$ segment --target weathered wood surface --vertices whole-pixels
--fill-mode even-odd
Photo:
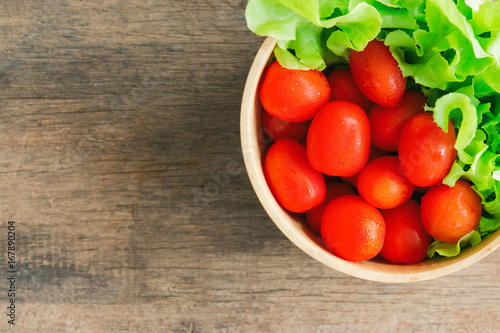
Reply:
[[[2,276],[7,276],[6,257],[7,220],[16,220],[18,274],[16,300],[16,328],[7,325],[8,281],[0,282],[0,332],[414,332],[500,332],[500,251],[469,268],[437,280],[408,284],[383,284],[352,278],[328,268],[308,257],[287,240],[268,218],[257,199],[245,173],[239,140],[239,107],[247,72],[263,39],[248,32],[244,19],[245,0],[46,0],[4,0],[0,2],[0,159]]]

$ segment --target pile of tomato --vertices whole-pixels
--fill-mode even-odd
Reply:
[[[367,260],[379,255],[390,262],[407,264],[418,263],[426,257],[428,248],[434,239],[447,243],[456,243],[466,234],[477,228],[482,212],[481,199],[468,182],[459,179],[453,187],[442,184],[443,178],[449,173],[457,153],[454,147],[456,139],[455,129],[450,120],[446,132],[435,124],[432,114],[424,109],[428,99],[419,91],[406,89],[406,80],[387,46],[374,39],[361,51],[350,51],[348,67],[335,68],[329,73],[313,70],[296,70],[283,68],[277,61],[272,62],[266,70],[259,92],[259,97],[264,110],[262,114],[262,129],[273,142],[265,156],[264,169],[266,180],[276,200],[287,210],[296,213],[304,213],[309,227],[321,236],[327,248],[343,259],[354,261]]]

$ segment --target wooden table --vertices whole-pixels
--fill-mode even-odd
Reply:
[[[383,284],[353,278],[325,267],[296,248],[271,222],[256,197],[245,172],[239,141],[239,107],[247,72],[263,38],[254,35],[247,29],[244,17],[245,0],[46,0],[4,0],[0,2],[0,154],[2,279],[0,285],[0,332],[444,332],[500,332],[500,252],[494,253],[470,268],[437,280],[408,284]],[[15,263],[15,328],[7,323],[10,302],[7,257],[8,221],[15,221],[16,236]]]

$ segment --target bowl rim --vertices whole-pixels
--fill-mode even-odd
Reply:
[[[285,211],[274,198],[266,182],[263,171],[262,155],[263,149],[262,144],[258,141],[260,136],[257,130],[260,126],[260,115],[253,111],[261,108],[257,89],[261,81],[263,72],[271,60],[277,41],[274,37],[267,37],[256,54],[248,74],[241,103],[240,126],[241,148],[247,173],[254,190],[264,209],[275,224],[288,239],[304,252],[326,266],[351,276],[371,281],[397,283],[422,281],[438,278],[456,272],[469,266],[483,258],[500,246],[500,230],[496,231],[483,240],[478,246],[464,248],[458,256],[449,258],[443,257],[431,259],[426,259],[420,263],[411,265],[403,265],[373,260],[358,262],[346,261],[329,252],[319,239],[314,240],[314,234],[295,214]]]

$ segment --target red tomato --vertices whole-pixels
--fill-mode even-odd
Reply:
[[[357,182],[357,186],[360,196],[372,205],[378,208],[387,209],[396,207],[407,201],[413,193],[415,187],[404,175],[399,164],[398,158],[394,156],[385,156],[374,160],[367,164],[360,173]]]
[[[370,127],[367,115],[359,106],[351,102],[345,101],[333,101],[322,107],[311,123],[307,137],[307,152],[308,158],[312,166],[317,170],[331,176],[338,176],[347,177],[357,174],[366,164],[369,156],[370,146]]]
[[[262,115],[262,128],[267,136],[273,141],[277,141],[280,139],[293,139],[298,140],[304,137],[307,133],[310,123],[310,121],[302,122],[298,122],[292,123],[284,121],[270,115],[267,111],[263,110]]]
[[[368,161],[369,162],[377,158],[385,156],[389,156],[390,153],[379,148],[373,145],[371,145],[370,150]],[[357,181],[359,174],[358,172],[358,174],[348,177],[341,177],[342,182],[346,183],[348,185],[356,188],[357,186]]]
[[[428,190],[421,200],[421,214],[423,226],[431,236],[440,241],[446,243],[456,243],[462,237],[471,231],[476,229],[480,220],[482,211],[481,199],[479,195],[472,189],[470,184],[463,180],[458,180],[454,186],[450,187],[443,184],[437,185]]]
[[[264,109],[268,111],[272,116],[288,122],[301,122],[312,119],[319,109],[330,100],[331,92],[329,84],[327,79],[323,73],[316,70],[295,70],[283,68],[276,60],[267,67],[259,93],[260,101]]]
[[[327,190],[326,198],[321,205],[317,207],[306,213],[307,222],[310,228],[316,233],[320,234],[321,217],[326,206],[334,199],[340,196],[345,195],[355,195],[356,193],[352,188],[343,183],[337,182],[331,182],[326,184]]]
[[[366,111],[368,111],[372,107],[374,103],[370,100],[360,91],[353,78],[350,69],[348,67],[335,70],[327,76],[331,89],[331,101],[338,100],[343,100],[352,102],[358,105]]]
[[[364,95],[377,104],[385,106],[395,106],[402,97],[406,87],[406,78],[404,78],[398,63],[390,51],[389,47],[380,41],[373,40],[361,51],[351,51],[349,57],[349,62],[352,75],[357,85]]]
[[[371,126],[371,139],[373,144],[381,149],[396,152],[398,149],[399,140],[405,123],[415,114],[425,112],[424,107],[427,102],[427,100],[421,92],[407,90],[404,94],[400,101],[393,107],[387,107],[379,105],[374,105],[370,110],[368,114]]]
[[[336,255],[344,259],[352,261],[361,261],[370,259],[376,256],[382,248],[384,241],[386,228],[384,220],[380,212],[360,197],[351,195],[345,195],[335,199],[325,208],[321,223],[321,236],[326,246]]]
[[[444,177],[448,174],[456,158],[457,152],[454,146],[456,141],[454,128],[450,120],[448,127],[448,133],[445,133],[434,121],[431,113],[426,112],[417,114],[407,121],[403,129],[400,139],[398,151],[400,164],[406,177],[415,185],[421,187],[426,187],[435,185],[441,182]]]
[[[264,174],[271,191],[278,202],[286,209],[292,212],[299,213],[305,212],[319,205],[324,201],[326,194],[326,185],[322,174],[312,168],[308,161],[305,147],[295,140],[286,139],[282,139],[273,144],[270,148],[266,156],[264,164]]]
[[[420,215],[420,207],[418,203],[411,199],[403,204],[395,208],[387,210],[380,210],[386,224],[386,234],[384,244],[380,254],[383,258],[392,263],[409,264],[414,264],[420,262],[426,257],[428,248],[432,242],[432,238],[423,227]]]

